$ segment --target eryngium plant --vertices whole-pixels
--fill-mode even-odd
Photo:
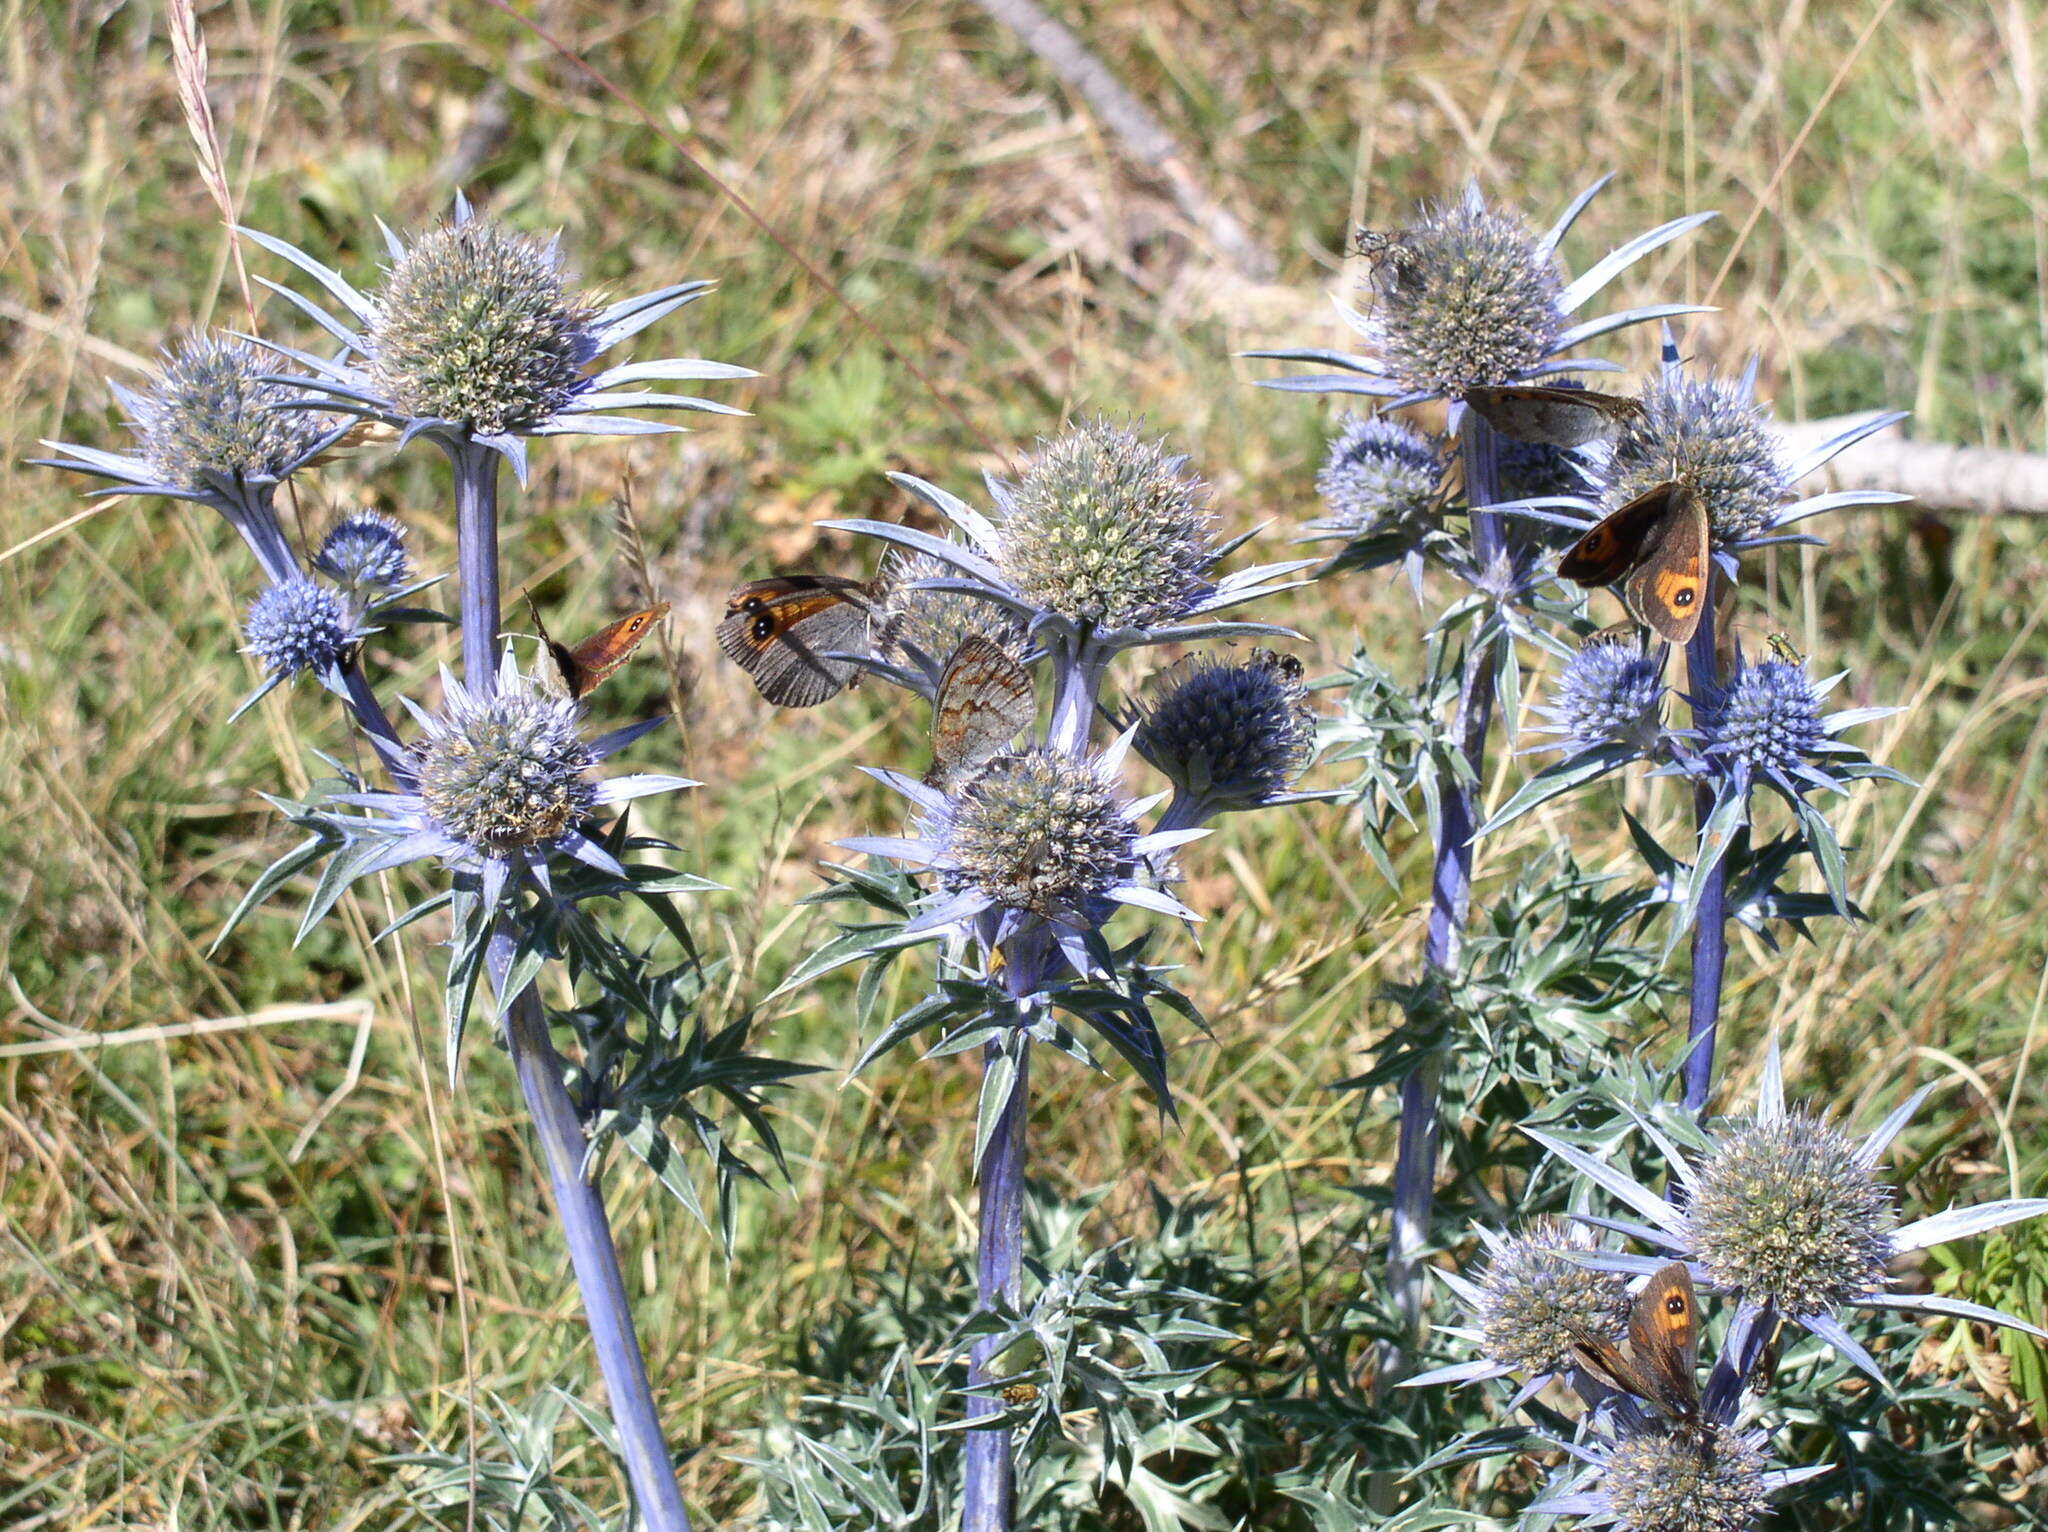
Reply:
[[[1884,491],[1839,491],[1792,499],[1797,483],[1848,445],[1903,418],[1894,412],[1864,421],[1795,461],[1787,457],[1755,393],[1756,361],[1735,380],[1687,374],[1674,338],[1666,331],[1660,372],[1620,424],[1610,454],[1593,470],[1591,493],[1562,495],[1518,508],[1523,515],[1564,525],[1575,535],[1659,485],[1676,482],[1704,509],[1712,541],[1698,627],[1686,649],[1691,730],[1661,732],[1650,722],[1629,737],[1599,741],[1584,726],[1588,710],[1564,700],[1568,756],[1526,786],[1488,827],[1497,827],[1544,801],[1638,758],[1658,759],[1695,780],[1696,849],[1690,865],[1667,878],[1661,852],[1651,858],[1669,887],[1677,936],[1690,931],[1692,946],[1687,1102],[1704,1112],[1709,1098],[1730,919],[1757,926],[1759,911],[1797,920],[1818,912],[1811,897],[1778,890],[1778,876],[1793,854],[1803,852],[1822,873],[1831,912],[1851,916],[1845,858],[1813,792],[1842,792],[1858,777],[1899,778],[1838,737],[1851,726],[1887,715],[1891,709],[1858,709],[1824,717],[1820,700],[1842,677],[1814,684],[1799,663],[1776,659],[1746,665],[1738,650],[1734,675],[1721,676],[1716,592],[1739,577],[1742,553],[1776,544],[1814,540],[1785,529],[1832,508],[1900,499]],[[1791,808],[1798,827],[1791,841],[1753,847],[1750,799],[1755,786],[1769,787]],[[1581,679],[1569,668],[1562,687],[1569,694]],[[1589,676],[1601,662],[1582,661]]]
[[[590,371],[592,361],[707,288],[690,282],[601,308],[574,292],[555,246],[481,219],[459,198],[453,222],[407,243],[387,234],[390,267],[369,296],[313,258],[268,235],[247,236],[298,265],[343,306],[348,321],[284,292],[323,331],[322,350],[202,338],[182,344],[143,394],[117,389],[142,445],[138,456],[64,444],[57,465],[112,480],[108,494],[157,494],[213,505],[251,546],[267,582],[248,609],[244,636],[270,687],[309,673],[343,694],[372,741],[386,784],[347,771],[302,802],[274,799],[310,837],[264,872],[229,924],[302,872],[319,871],[298,934],[303,939],[363,876],[425,862],[430,887],[385,933],[433,916],[449,922],[448,1066],[457,1075],[462,1029],[485,975],[542,1146],[639,1517],[655,1532],[687,1532],[688,1523],[634,1333],[597,1176],[611,1144],[627,1145],[701,1218],[680,1156],[694,1142],[713,1158],[728,1241],[733,1185],[754,1172],[691,1097],[711,1094],[744,1116],[778,1152],[758,1094],[797,1069],[744,1053],[745,1024],[710,1030],[695,1015],[701,991],[687,930],[670,896],[710,885],[647,859],[675,848],[628,831],[622,803],[693,783],[661,774],[600,777],[598,763],[654,725],[655,719],[585,738],[583,706],[534,681],[499,644],[498,465],[502,455],[525,477],[527,437],[672,430],[615,410],[734,410],[710,401],[637,388],[648,381],[752,376],[726,364],[674,358]],[[435,617],[398,604],[425,583],[413,579],[401,524],[370,512],[345,516],[325,534],[306,572],[273,507],[275,489],[367,423],[436,442],[453,461],[465,673],[443,672],[439,710],[411,707],[414,737],[398,736],[361,667],[366,639],[390,622]],[[650,950],[604,928],[596,913],[624,898],[650,908],[685,948],[681,968],[659,969]],[[572,1007],[550,1016],[541,1005],[540,975],[552,963]],[[576,1075],[555,1051],[551,1021],[581,1044]],[[303,376],[278,375],[276,356],[297,360]]]
[[[1157,1002],[1190,1017],[1194,1009],[1145,958],[1149,934],[1113,940],[1110,924],[1124,907],[1189,921],[1199,918],[1172,894],[1175,850],[1203,835],[1213,816],[1286,801],[1313,739],[1297,664],[1260,651],[1245,661],[1196,661],[1160,687],[1121,737],[1099,750],[1093,740],[1105,670],[1117,653],[1144,646],[1240,635],[1285,635],[1267,624],[1213,621],[1213,614],[1278,589],[1305,560],[1219,576],[1216,565],[1235,544],[1219,542],[1205,490],[1180,457],[1134,429],[1093,420],[1043,442],[1013,483],[991,480],[992,516],[919,479],[897,478],[964,535],[958,543],[879,521],[838,524],[888,540],[945,567],[884,602],[891,613],[910,610],[929,640],[987,634],[987,622],[931,603],[982,607],[1015,634],[1028,634],[1050,674],[1051,719],[985,759],[920,782],[893,770],[874,773],[910,801],[912,835],[848,839],[846,849],[932,874],[927,884],[893,872],[844,870],[826,897],[876,905],[886,918],[854,927],[789,981],[799,984],[839,963],[864,959],[878,970],[912,942],[942,941],[934,990],[883,1028],[855,1068],[911,1038],[938,1028],[940,1055],[979,1047],[984,1077],[975,1140],[981,1192],[978,1295],[987,1320],[976,1328],[969,1378],[963,1526],[976,1532],[1012,1526],[1018,1471],[993,1367],[1029,1312],[1021,1262],[1025,1134],[1034,1043],[1092,1059],[1067,1022],[1076,1020],[1133,1066],[1165,1111],[1171,1109],[1166,1046],[1153,1017]],[[1168,794],[1132,800],[1121,781],[1133,739],[1176,790],[1166,815],[1148,828],[1145,821]],[[876,672],[919,689],[951,657],[922,652],[916,675],[879,663]],[[885,616],[882,643],[902,642],[909,626]]]
[[[1339,304],[1345,321],[1365,342],[1358,354],[1317,348],[1254,351],[1248,355],[1336,369],[1265,381],[1278,390],[1367,396],[1382,414],[1437,398],[1451,399],[1464,503],[1451,499],[1443,471],[1420,504],[1430,444],[1402,426],[1346,422],[1334,439],[1319,484],[1334,514],[1312,530],[1347,537],[1347,546],[1323,572],[1404,562],[1420,596],[1424,563],[1432,559],[1470,589],[1447,601],[1430,630],[1430,673],[1415,693],[1430,698],[1414,769],[1394,770],[1417,788],[1435,846],[1423,970],[1441,990],[1458,971],[1470,902],[1477,799],[1498,691],[1506,687],[1505,716],[1512,721],[1519,682],[1518,638],[1530,639],[1543,544],[1532,536],[1512,536],[1492,506],[1506,499],[1502,443],[1486,423],[1457,403],[1472,388],[1544,381],[1614,365],[1571,355],[1578,346],[1636,323],[1698,310],[1694,304],[1656,304],[1577,323],[1573,316],[1621,271],[1714,216],[1706,212],[1672,220],[1620,246],[1573,279],[1559,265],[1559,244],[1604,180],[1582,192],[1553,227],[1540,234],[1514,212],[1491,207],[1474,184],[1458,202],[1429,209],[1396,231],[1361,232],[1359,244],[1369,268],[1362,307]],[[1418,1324],[1425,1295],[1417,1259],[1430,1237],[1440,1122],[1441,1003],[1406,1023],[1417,1037],[1437,1040],[1401,1085],[1401,1125],[1389,1260],[1393,1286],[1411,1327]],[[1369,840],[1410,805],[1382,799],[1387,775],[1357,784]],[[1574,474],[1573,460],[1521,453],[1517,488]],[[1448,719],[1435,713],[1442,678],[1457,676]],[[1420,708],[1404,698],[1398,708],[1404,730]],[[1360,733],[1383,732],[1380,720],[1359,720]]]

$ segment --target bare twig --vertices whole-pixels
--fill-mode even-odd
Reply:
[[[1168,184],[1184,216],[1238,275],[1250,281],[1269,281],[1279,266],[1276,257],[1210,194],[1185,153],[1165,127],[1071,31],[1032,0],[974,0],[984,13],[1010,30],[1025,47],[1045,63],[1084,102],[1130,157],[1156,171]]]
[[[1819,471],[1829,489],[1890,489],[1909,495],[1923,508],[1993,515],[2048,516],[2048,456],[1992,448],[1955,446],[1910,440],[1882,431],[1853,445]],[[1796,458],[1868,417],[1844,416],[1781,427],[1788,455]]]

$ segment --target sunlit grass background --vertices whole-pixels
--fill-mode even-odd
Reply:
[[[1497,4],[1061,4],[1058,8],[1190,147],[1215,194],[1282,258],[1278,282],[1248,287],[1191,243],[1173,206],[1009,36],[964,2],[541,6],[540,16],[750,199],[929,375],[971,433],[634,115],[489,7],[256,2],[206,13],[214,98],[244,216],[362,277],[380,250],[371,218],[418,226],[445,212],[452,164],[496,214],[563,237],[583,276],[624,291],[695,276],[722,287],[660,331],[660,351],[747,362],[768,375],[738,396],[756,417],[654,442],[547,449],[506,521],[507,586],[531,586],[574,631],[638,597],[610,507],[628,486],[673,641],[599,694],[617,720],[680,698],[678,725],[638,749],[708,784],[650,818],[731,891],[695,903],[721,1020],[755,1009],[825,921],[793,907],[833,838],[889,822],[855,763],[921,763],[917,709],[871,689],[809,714],[773,714],[714,652],[712,620],[734,577],[805,563],[849,571],[867,554],[810,530],[825,515],[905,513],[881,472],[904,467],[968,493],[992,456],[1085,411],[1141,416],[1190,450],[1234,528],[1270,518],[1266,556],[1309,514],[1326,406],[1253,389],[1247,346],[1340,343],[1326,297],[1351,218],[1387,223],[1472,176],[1543,222],[1590,178],[1620,172],[1565,249],[1580,266],[1624,236],[1695,207],[1724,219],[1633,272],[1611,302],[1715,296],[1687,349],[1733,368],[1760,350],[1766,390],[1791,417],[1910,405],[1918,436],[2042,448],[2048,15],[2039,5]],[[286,839],[258,792],[303,785],[314,748],[355,749],[319,692],[279,695],[235,729],[223,721],[254,678],[236,635],[251,570],[224,526],[162,502],[117,502],[0,562],[0,1525],[382,1528],[403,1518],[391,1450],[462,1443],[469,1390],[521,1404],[553,1382],[589,1392],[595,1371],[508,1069],[479,1030],[452,1098],[438,1057],[437,952],[366,942],[409,886],[369,893],[297,950],[286,900],[204,955],[239,891]],[[1949,1080],[1898,1156],[1925,1204],[2045,1190],[2042,1042],[2048,574],[2039,522],[1925,518],[1904,508],[1834,518],[1825,552],[1778,555],[1736,619],[1752,645],[1783,629],[1858,703],[1911,704],[1862,740],[1922,785],[1861,790],[1842,821],[1868,923],[1732,960],[1731,1089],[1778,1029],[1798,1085],[1864,1122],[1918,1079]],[[1032,1131],[1036,1166],[1058,1188],[1113,1187],[1096,1218],[1104,1240],[1143,1222],[1147,1188],[1219,1199],[1227,1238],[1302,1281],[1303,1315],[1341,1305],[1362,1259],[1359,1189],[1385,1182],[1388,1107],[1330,1091],[1388,1022],[1374,991],[1415,961],[1424,848],[1408,844],[1397,889],[1375,875],[1338,810],[1241,817],[1188,855],[1191,902],[1211,915],[1187,976],[1216,1033],[1175,1037],[1184,1125],[1164,1129],[1131,1081],[1046,1068]],[[794,1343],[823,1317],[969,1241],[972,1065],[896,1057],[856,1082],[848,993],[828,986],[757,1013],[770,1051],[831,1066],[782,1101],[794,1184],[745,1196],[734,1260],[630,1166],[613,1177],[615,1218],[671,1439],[697,1445],[685,1489],[714,1525],[746,1509],[738,1435],[802,1390]],[[12,0],[0,8],[0,549],[12,550],[82,510],[73,485],[22,464],[43,437],[116,442],[107,388],[190,323],[244,324],[220,224],[197,178],[152,10]],[[429,568],[453,565],[444,468],[421,454],[335,466],[301,482],[305,522],[367,503],[404,517]],[[1282,603],[1324,674],[1359,640],[1405,673],[1418,653],[1414,602],[1399,584],[1357,576]],[[1612,789],[1483,846],[1479,898],[1532,849],[1568,835],[1590,866],[1627,864]],[[2020,1438],[2035,1432],[1992,1353],[1969,1378]],[[167,1037],[155,1028],[335,1001],[308,1019]],[[406,646],[373,663],[417,695],[443,654]],[[1637,785],[1628,801],[1670,826],[1683,805]],[[564,1434],[572,1468],[605,1472],[586,1438]],[[74,1034],[146,1031],[104,1048]]]

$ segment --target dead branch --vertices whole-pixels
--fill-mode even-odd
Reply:
[[[1006,28],[1084,101],[1100,123],[1115,137],[1128,157],[1154,170],[1166,181],[1180,210],[1220,258],[1239,276],[1254,282],[1268,281],[1279,267],[1276,257],[1210,194],[1170,132],[1071,31],[1032,0],[974,0],[981,11]]]
[[[2000,449],[1956,446],[1910,440],[1893,431],[1884,431],[1856,443],[1819,471],[1829,489],[1890,489],[1909,495],[1923,508],[1993,515],[2048,516],[2048,456]],[[1782,429],[1788,455],[1795,458],[1870,416],[1853,415],[1785,425]]]

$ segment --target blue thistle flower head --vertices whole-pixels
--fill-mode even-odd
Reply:
[[[1598,1495],[1611,1525],[1626,1532],[1748,1532],[1769,1509],[1774,1488],[1786,1480],[1773,1472],[1762,1433],[1718,1422],[1704,1422],[1694,1429],[1667,1430],[1656,1424],[1627,1425],[1596,1449]]]
[[[340,801],[372,811],[372,816],[347,822],[348,831],[384,841],[384,851],[355,875],[432,857],[458,873],[479,877],[486,906],[494,906],[519,878],[549,890],[548,861],[563,855],[623,881],[627,870],[589,832],[596,811],[640,797],[698,785],[684,778],[650,773],[600,779],[598,763],[662,722],[653,718],[588,741],[581,736],[582,708],[534,676],[523,675],[508,644],[495,674],[469,687],[443,668],[443,707],[433,714],[404,699],[421,736],[392,762],[405,790],[345,795]]]
[[[1042,746],[996,759],[957,790],[925,821],[925,833],[941,847],[940,881],[951,892],[977,891],[994,905],[1051,919],[1081,920],[1132,872],[1138,828],[1115,781],[1091,763]]]
[[[487,219],[473,218],[436,227],[414,240],[391,262],[378,293],[376,314],[364,333],[371,378],[401,414],[453,421],[487,437],[530,428],[552,418],[571,401],[598,346],[590,328],[596,311],[572,292],[557,240],[524,235]]]
[[[1147,440],[1133,430],[1097,418],[1041,443],[1006,496],[996,562],[1009,583],[1028,602],[1073,623],[1114,629],[1149,627],[1186,616],[1212,590],[1205,573],[1217,557],[1216,520],[1207,507],[1205,487],[1160,440]]]
[[[273,675],[295,680],[305,673],[326,674],[336,667],[356,638],[352,614],[342,596],[329,586],[301,578],[267,586],[249,607],[244,626],[247,645]]]
[[[1645,756],[1654,750],[1661,730],[1662,660],[1649,657],[1638,643],[1625,638],[1596,636],[1572,654],[1559,678],[1551,705],[1537,710],[1552,722],[1548,731],[1559,734],[1566,749],[1583,751],[1610,744],[1630,744]]]
[[[314,559],[314,567],[343,586],[371,590],[393,590],[405,584],[412,574],[403,525],[375,511],[350,512],[335,523],[326,534]]]
[[[1021,660],[1027,647],[1025,624],[1011,608],[931,585],[958,577],[954,567],[934,555],[894,549],[884,559],[879,582],[884,590],[876,626],[878,645],[885,655],[899,656],[922,669],[935,686],[949,657],[970,637],[986,638]]]
[[[1316,726],[1298,659],[1260,648],[1244,659],[1196,655],[1183,660],[1154,681],[1150,703],[1137,709],[1132,747],[1175,785],[1176,799],[1164,818],[1167,824],[1199,824],[1219,813],[1246,810],[1281,801],[1313,753]]]
[[[1295,391],[1378,396],[1389,409],[1441,396],[1458,397],[1471,387],[1526,381],[1607,364],[1562,360],[1564,353],[1589,340],[1635,323],[1700,310],[1698,305],[1656,304],[1573,324],[1571,316],[1634,262],[1717,215],[1708,211],[1675,219],[1626,242],[1568,282],[1559,269],[1555,252],[1605,179],[1582,192],[1548,231],[1538,234],[1512,212],[1490,208],[1475,185],[1455,204],[1428,210],[1409,228],[1371,236],[1359,246],[1372,265],[1369,288],[1363,308],[1345,308],[1344,319],[1367,345],[1362,355],[1307,348],[1254,351],[1246,355],[1333,367],[1339,370],[1268,380],[1266,386]]]
[[[1848,1135],[1819,1118],[1793,1108],[1777,1118],[1740,1124],[1716,1138],[1712,1151],[1698,1164],[1684,1220],[1686,1242],[1711,1283],[1792,1315],[1827,1313],[1884,1287],[1897,1222],[1894,1196]]]
[[[1411,393],[1456,395],[1472,385],[1505,383],[1534,373],[1551,353],[1567,322],[1561,303],[1565,286],[1552,253],[1518,214],[1488,208],[1482,200],[1469,197],[1448,206],[1426,210],[1419,222],[1389,237],[1377,271],[1377,295],[1368,312],[1371,335],[1389,373]]]
[[[321,449],[326,430],[317,419],[280,407],[298,401],[297,392],[268,380],[273,358],[256,346],[230,337],[195,333],[165,352],[162,368],[149,388],[137,394],[123,391],[143,457],[160,482],[196,491],[221,482],[279,482]]]
[[[1096,755],[1073,754],[1042,744],[999,756],[946,792],[886,770],[870,773],[911,800],[917,837],[860,837],[839,842],[847,850],[930,868],[936,875],[941,897],[906,924],[905,934],[935,935],[976,928],[992,946],[1034,925],[1046,926],[1077,972],[1086,975],[1099,966],[1085,939],[1122,903],[1190,920],[1200,918],[1160,887],[1159,856],[1209,832],[1195,826],[1141,830],[1140,817],[1166,795],[1132,803],[1123,792],[1120,775],[1133,738],[1129,730],[1108,749]]]
[[[1511,1238],[1495,1241],[1486,1270],[1477,1280],[1476,1318],[1485,1355],[1500,1367],[1538,1377],[1561,1373],[1572,1365],[1574,1343],[1586,1334],[1617,1339],[1625,1332],[1632,1304],[1626,1277],[1581,1265],[1567,1254],[1592,1248],[1583,1230],[1570,1230],[1547,1218]]]
[[[1792,774],[1829,744],[1820,691],[1801,666],[1775,657],[1742,667],[1729,683],[1702,700],[1700,726],[1708,754],[1748,766],[1754,773],[1776,777]]]
[[[1592,464],[1576,451],[1544,443],[1525,442],[1505,435],[1495,436],[1500,489],[1504,499],[1515,500],[1586,495],[1592,485]]]
[[[504,454],[524,480],[527,436],[652,434],[682,428],[618,411],[700,411],[736,415],[746,412],[703,398],[642,388],[649,382],[751,378],[752,370],[689,357],[617,365],[594,374],[588,368],[603,353],[710,289],[706,281],[679,284],[600,307],[574,288],[555,240],[535,238],[476,215],[459,195],[452,220],[409,241],[383,229],[388,259],[383,281],[373,294],[361,293],[342,276],[289,243],[255,230],[242,230],[254,243],[297,266],[343,307],[344,319],[287,290],[278,290],[342,344],[336,358],[275,346],[308,371],[289,381],[313,394],[311,406],[398,428],[401,443],[425,434],[452,450],[473,444]]]
[[[139,392],[111,380],[108,387],[126,411],[140,450],[129,454],[50,440],[43,444],[63,455],[34,462],[110,481],[97,495],[147,494],[205,504],[218,511],[246,541],[272,584],[300,579],[300,570],[272,503],[276,485],[312,461],[344,435],[346,428],[327,428],[297,409],[304,395],[268,375],[274,363],[264,350],[230,336],[192,335],[165,352],[162,368],[149,387]]]
[[[1315,484],[1329,512],[1328,525],[1347,532],[1408,531],[1419,536],[1434,515],[1443,473],[1440,442],[1394,420],[1381,417],[1347,416],[1338,434],[1332,438]]]
[[[1605,475],[1607,506],[1615,509],[1667,480],[1681,480],[1704,505],[1717,546],[1737,545],[1753,539],[1777,524],[1794,481],[1765,408],[1754,400],[1750,376],[1736,382],[1710,377],[1693,378],[1669,366],[1660,380],[1641,393],[1641,410],[1626,422],[1616,440]]]

